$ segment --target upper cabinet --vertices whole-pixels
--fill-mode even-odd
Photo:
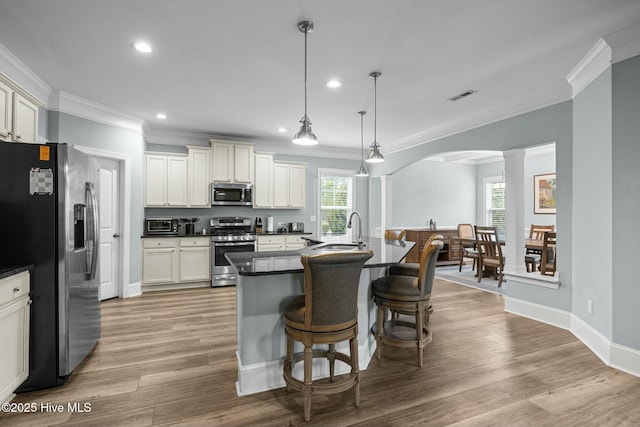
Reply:
[[[39,105],[36,100],[27,93],[23,91],[10,80],[0,74],[0,140],[30,143],[37,143],[38,135],[38,111]]]
[[[145,153],[145,207],[210,207],[209,173],[210,149],[198,147],[188,147],[188,155],[157,153]]]
[[[210,140],[212,157],[211,164],[212,169],[211,174],[211,181],[216,182],[244,183],[245,184],[254,182],[254,150],[252,144],[237,143],[225,141],[214,140]]]
[[[273,208],[305,208],[305,182],[306,168],[304,164],[296,163],[282,162],[274,161],[273,188]]]
[[[255,181],[253,191],[253,198],[254,208],[273,208],[273,153],[255,153]]]

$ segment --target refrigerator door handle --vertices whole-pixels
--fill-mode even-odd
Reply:
[[[99,232],[99,222],[97,200],[94,184],[88,181],[85,188],[86,190],[86,201],[91,219],[92,226],[89,231],[91,236],[88,236],[87,243],[88,250],[87,257],[88,264],[87,279],[92,280],[95,278],[98,258]]]

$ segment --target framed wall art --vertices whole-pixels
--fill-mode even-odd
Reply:
[[[534,214],[556,214],[556,173],[549,173],[551,174],[537,175],[534,176]]]

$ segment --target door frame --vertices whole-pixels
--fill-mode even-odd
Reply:
[[[118,277],[119,286],[117,292],[119,298],[127,298],[131,296],[139,294],[141,290],[130,289],[129,281],[130,277],[130,258],[131,236],[131,170],[131,159],[129,155],[121,153],[102,150],[84,146],[74,146],[79,150],[91,156],[109,159],[118,162],[120,166],[119,187],[119,208],[118,212],[121,231],[121,237],[118,241],[119,249],[119,259],[120,269]]]

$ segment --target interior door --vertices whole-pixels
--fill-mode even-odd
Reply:
[[[98,158],[100,169],[100,191],[99,195],[100,219],[100,293],[100,300],[118,297],[120,288],[119,284],[120,223],[119,212],[119,162],[110,159]]]

